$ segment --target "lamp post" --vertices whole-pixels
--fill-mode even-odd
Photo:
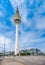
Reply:
[[[6,38],[4,38],[4,59],[5,57],[5,48]]]

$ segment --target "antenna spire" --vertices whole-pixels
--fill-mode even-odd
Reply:
[[[18,6],[17,7],[16,12],[19,13]]]

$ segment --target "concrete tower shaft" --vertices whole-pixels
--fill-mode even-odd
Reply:
[[[19,54],[19,40],[18,31],[18,27],[21,22],[21,16],[19,15],[19,11],[17,6],[15,17],[14,15],[14,22],[16,26],[16,37],[15,48],[15,55]]]

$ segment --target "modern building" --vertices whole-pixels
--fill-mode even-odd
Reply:
[[[21,50],[20,53],[23,55],[42,55],[42,54],[41,50],[32,48],[32,49]]]
[[[42,54],[41,50],[37,49],[31,49],[29,50],[32,56],[33,55],[41,55]]]

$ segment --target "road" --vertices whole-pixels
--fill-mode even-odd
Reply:
[[[0,65],[23,65],[23,64],[17,61],[12,59],[13,58],[5,58],[7,59],[0,60]]]
[[[45,65],[45,56],[18,56],[14,57],[6,57],[5,59],[1,60],[0,61],[0,65]]]

